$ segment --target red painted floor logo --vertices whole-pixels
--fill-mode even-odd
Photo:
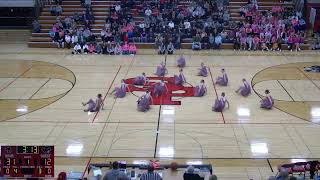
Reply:
[[[144,91],[149,90],[153,99],[153,105],[181,105],[181,101],[176,100],[172,100],[173,97],[182,97],[180,98],[187,97],[193,97],[193,87],[188,87],[174,84],[174,77],[148,77],[149,81],[148,83],[147,83],[143,86],[136,86],[133,84],[134,78],[125,79],[125,83],[130,85],[130,90],[131,92],[138,91]],[[153,96],[154,85],[162,80],[163,79],[164,80],[167,86],[168,90],[164,95],[157,97]]]

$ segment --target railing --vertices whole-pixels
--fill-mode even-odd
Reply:
[[[293,0],[293,4],[296,11],[301,12],[302,14],[306,13],[304,12],[305,8],[305,0]]]
[[[35,16],[37,18],[39,17],[42,9],[44,7],[47,5],[51,4],[53,2],[50,0],[34,0]]]

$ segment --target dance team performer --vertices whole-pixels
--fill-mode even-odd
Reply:
[[[174,84],[177,85],[183,85],[186,81],[185,77],[183,73],[183,69],[180,69],[179,71],[179,75],[174,75]]]
[[[203,80],[201,80],[199,86],[198,84],[195,88],[194,86],[194,96],[197,97],[201,97],[205,95],[207,91],[206,84],[205,86],[205,81]]]
[[[265,93],[266,97],[260,101],[260,107],[264,109],[272,109],[274,102],[273,98],[271,97],[270,92],[269,90],[265,90]]]
[[[243,85],[239,87],[240,88],[235,91],[235,92],[245,97],[249,95],[250,93],[251,95],[251,88],[250,84],[245,80],[247,79],[242,79]]]
[[[130,91],[129,87],[125,82],[123,78],[121,81],[121,83],[120,87],[115,87],[115,89],[110,93],[113,94],[114,92],[114,96],[117,98],[122,98],[126,96],[127,89],[129,93]]]
[[[221,72],[222,72],[222,76],[219,76],[216,80],[216,84],[220,85],[221,86],[227,86],[228,82],[228,77],[225,71],[225,69],[222,69]]]
[[[167,72],[167,70],[164,62],[161,62],[160,65],[157,66],[157,69],[155,75],[159,76],[160,77],[164,76]]]
[[[186,66],[186,62],[184,57],[182,53],[179,58],[177,60],[177,66],[180,68],[184,68]]]
[[[98,94],[96,99],[94,102],[91,98],[88,102],[84,103],[81,104],[84,106],[88,105],[88,108],[83,110],[85,111],[83,112],[97,112],[101,110],[99,109],[103,110],[104,103],[103,102],[102,95],[100,94]]]
[[[201,68],[199,70],[198,76],[207,77],[208,73],[207,67],[205,66],[203,62],[201,64]]]
[[[166,93],[167,91],[168,93],[168,89],[164,81],[162,79],[160,82],[155,84],[154,87],[154,89],[153,94],[157,97],[162,95]]]
[[[225,108],[225,105],[228,104],[228,110],[229,108],[229,103],[225,96],[225,94],[223,91],[221,94],[221,97],[219,97],[216,99],[214,104],[212,108],[212,111],[218,112],[222,112]]]
[[[141,75],[137,76],[134,80],[134,85],[145,85],[145,83],[146,83],[148,79],[147,79],[145,74],[144,71]]]
[[[153,102],[150,92],[147,90],[145,94],[140,97],[139,98],[137,102],[137,110],[141,112],[145,112],[149,110],[150,109],[150,105],[154,103]]]

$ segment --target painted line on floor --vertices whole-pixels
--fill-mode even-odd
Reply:
[[[30,70],[32,69],[32,66],[30,67],[21,74],[18,76],[8,84],[6,86],[1,89],[0,88],[0,92],[1,92],[11,85],[11,84],[21,77]]]
[[[275,172],[274,171],[268,158],[267,157],[267,161],[269,166],[271,170],[271,172]]]
[[[216,96],[216,98],[218,98],[218,94],[216,88],[213,78],[210,67],[208,67],[210,75],[214,89]],[[226,123],[223,112],[221,112],[222,119],[224,124],[226,124]]]
[[[51,79],[50,77],[46,82],[39,87],[38,90],[33,93],[29,98],[30,99],[31,99],[44,87]]]
[[[122,66],[120,64],[120,67],[119,67],[117,72],[108,88],[108,89],[104,97],[102,102],[104,102],[106,98],[109,93],[111,88],[114,83],[115,80],[119,73]],[[94,117],[92,121],[93,124],[95,120],[100,111],[99,111],[97,112],[96,112]]]

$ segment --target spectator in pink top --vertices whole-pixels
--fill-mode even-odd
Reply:
[[[129,46],[126,41],[122,47],[122,54],[126,54],[125,55],[129,54]]]
[[[130,44],[129,47],[129,53],[132,54],[136,54],[137,49],[135,44]]]
[[[90,54],[96,53],[95,52],[95,46],[91,43],[90,42],[88,49]]]

